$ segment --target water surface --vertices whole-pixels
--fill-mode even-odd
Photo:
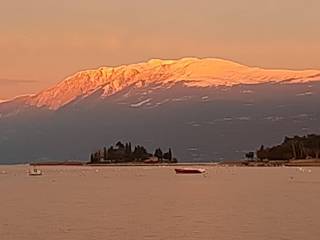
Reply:
[[[208,175],[176,175],[172,167],[43,167],[44,175],[39,177],[30,177],[27,173],[28,166],[0,166],[0,237],[5,240],[49,240],[74,239],[78,240],[99,239],[133,239],[214,239],[225,240],[236,239],[251,240],[264,239],[269,240],[292,239],[319,239],[320,233],[320,168],[306,168],[302,170],[298,168],[251,168],[207,167]]]

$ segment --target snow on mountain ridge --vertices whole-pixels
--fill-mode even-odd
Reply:
[[[269,82],[300,82],[320,80],[320,71],[312,70],[301,71],[283,70],[269,70],[253,67],[248,67],[240,64],[225,60],[210,58],[203,59],[193,58],[185,58],[178,60],[167,60],[153,59],[148,62],[114,67],[104,67],[94,70],[88,70],[79,72],[67,78],[50,89],[43,91],[27,100],[27,104],[39,107],[46,107],[50,109],[55,110],[65,105],[78,98],[84,98],[99,90],[103,91],[102,97],[107,97],[116,93],[130,86],[134,86],[138,88],[152,83],[169,86],[173,85],[177,83],[182,83],[187,86],[194,87],[231,86],[241,84],[255,84]]]
[[[23,95],[18,95],[12,98],[4,99],[0,99],[0,104],[3,103],[5,103],[13,101],[20,99],[25,99],[30,98],[35,96],[35,94],[21,94]]]

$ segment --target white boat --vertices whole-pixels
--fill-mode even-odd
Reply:
[[[42,171],[39,169],[34,169],[36,168],[29,170],[29,175],[32,176],[41,176],[42,175]]]

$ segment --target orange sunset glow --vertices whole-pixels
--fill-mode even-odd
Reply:
[[[0,11],[0,240],[282,240],[320,240],[320,194],[320,0],[50,0],[1,0]]]
[[[297,0],[271,1],[255,1],[251,0],[237,1],[215,1],[210,0],[190,1],[172,1],[166,0],[157,2],[144,0],[134,1],[103,1],[99,0],[87,1],[42,1],[38,0],[22,1],[5,1],[1,4],[0,25],[1,36],[0,41],[0,100],[23,94],[35,93],[48,87],[63,79],[67,76],[80,70],[94,68],[101,66],[114,66],[146,61],[153,58],[170,59],[178,59],[184,57],[214,57],[232,60],[246,65],[267,68],[298,69],[320,69],[320,33],[318,11],[320,7],[320,2],[315,0],[305,1]]]

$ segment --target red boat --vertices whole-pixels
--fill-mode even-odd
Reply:
[[[205,169],[191,168],[176,168],[175,170],[176,174],[201,174],[206,172],[206,170]]]

